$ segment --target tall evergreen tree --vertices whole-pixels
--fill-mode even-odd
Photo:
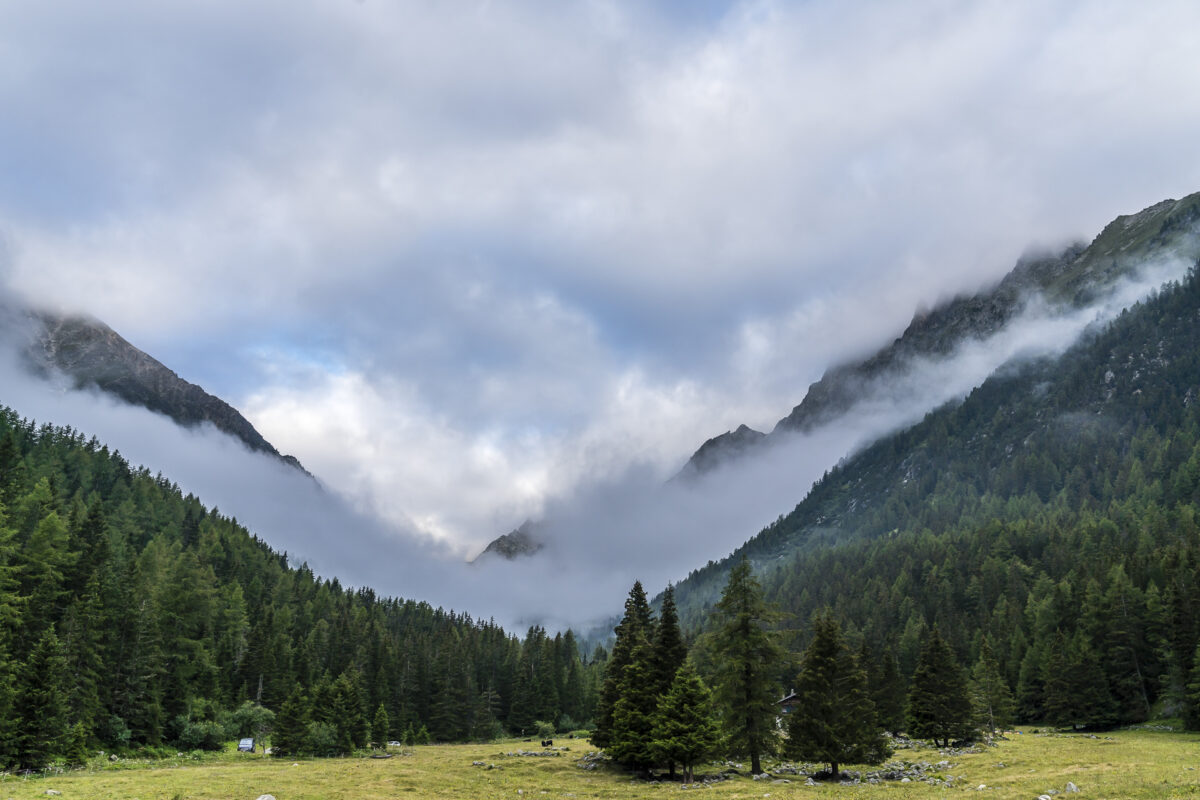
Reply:
[[[949,746],[951,739],[968,737],[973,729],[971,723],[972,708],[965,677],[950,647],[941,636],[938,626],[934,626],[924,641],[912,681],[909,698],[909,733],[916,737],[930,739],[942,746]]]
[[[649,640],[653,635],[653,617],[641,581],[636,581],[627,598],[623,618],[614,630],[616,637],[611,654],[605,665],[604,678],[598,701],[596,725],[591,741],[600,748],[606,748],[612,743],[613,715],[617,703],[621,696],[625,667],[631,663],[633,650],[641,640]]]
[[[903,730],[906,722],[905,715],[906,695],[897,659],[894,652],[889,651],[881,654],[875,680],[870,688],[872,701],[876,710],[876,719],[880,729],[895,734]]]
[[[15,700],[14,709],[17,721],[16,742],[18,763],[25,768],[40,769],[65,750],[70,726],[67,714],[66,662],[53,624],[41,636],[24,667]]]
[[[799,701],[787,719],[788,736],[784,752],[791,758],[829,763],[832,780],[840,778],[840,765],[847,763],[879,764],[892,752],[878,730],[873,705],[869,696],[866,675],[842,639],[840,625],[826,615],[814,622],[814,637],[804,654],[795,692]]]
[[[655,689],[653,647],[644,637],[634,647],[629,662],[623,670],[618,701],[614,706],[612,726],[606,750],[614,760],[632,769],[647,769],[655,764],[655,753],[653,747],[653,731],[659,696]]]
[[[1015,703],[989,641],[985,638],[981,646],[979,658],[973,667],[970,688],[976,719],[981,726],[994,735],[998,729],[1012,724],[1015,716]]]
[[[729,745],[733,753],[749,755],[754,774],[762,773],[761,757],[775,751],[778,738],[775,731],[778,690],[773,676],[783,658],[783,651],[769,625],[775,614],[764,601],[762,589],[748,562],[744,559],[734,566],[715,610],[717,625],[714,635],[714,646],[720,657],[717,673],[716,697],[722,710]]]
[[[652,749],[658,761],[667,763],[673,778],[676,762],[683,767],[683,783],[691,783],[695,781],[694,767],[708,758],[715,752],[720,737],[712,705],[711,694],[689,663],[685,662],[678,670],[668,691],[659,701],[654,720]]]
[[[674,680],[675,674],[687,658],[687,647],[683,640],[674,599],[674,589],[669,584],[664,591],[661,608],[653,642],[653,677],[656,693],[661,696],[666,694]]]

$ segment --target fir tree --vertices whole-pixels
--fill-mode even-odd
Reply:
[[[598,702],[596,726],[592,738],[593,744],[606,750],[612,741],[613,715],[617,703],[621,696],[625,667],[631,662],[633,650],[640,641],[650,639],[653,635],[653,620],[642,584],[638,580],[632,588],[626,601],[623,618],[614,630],[616,637],[611,655],[605,665],[604,678]]]
[[[673,777],[675,762],[683,767],[683,783],[691,783],[695,781],[694,766],[713,756],[719,737],[710,692],[690,665],[685,662],[678,670],[668,691],[659,701],[654,720],[652,750],[657,760],[669,763]]]
[[[866,676],[854,656],[842,641],[840,626],[830,617],[822,617],[814,622],[814,638],[805,652],[796,687],[799,702],[788,716],[788,737],[784,752],[791,758],[829,763],[832,780],[840,778],[840,765],[847,763],[879,764],[891,754],[878,730],[873,705],[869,697]]]
[[[979,658],[973,668],[970,688],[976,719],[980,725],[993,735],[998,729],[1010,726],[1015,715],[1015,704],[1006,681],[1001,673],[1000,666],[986,637],[981,645]]]
[[[716,697],[723,713],[728,742],[734,754],[749,755],[754,774],[761,774],[761,757],[774,752],[777,742],[775,730],[777,690],[772,677],[784,653],[768,625],[775,615],[764,600],[762,590],[747,561],[743,560],[733,567],[716,609],[717,627],[712,641],[720,658],[717,673]]]
[[[909,700],[909,733],[915,737],[931,739],[942,746],[949,746],[951,739],[968,737],[972,731],[971,721],[972,708],[965,677],[950,647],[941,636],[938,627],[934,625],[923,644],[911,685]]]
[[[15,701],[17,760],[24,767],[37,770],[62,753],[68,743],[67,738],[70,727],[67,716],[66,664],[61,645],[52,624],[37,642],[23,670]]]
[[[309,721],[307,703],[301,687],[297,685],[282,706],[275,718],[275,723],[272,735],[272,754],[281,757],[291,757],[305,754],[308,750],[307,734]]]
[[[871,697],[876,710],[876,719],[880,729],[893,734],[901,732],[905,726],[905,691],[897,659],[894,652],[888,651],[881,656],[876,682],[871,687]]]
[[[675,604],[673,587],[669,585],[664,591],[661,608],[653,642],[653,677],[656,693],[661,696],[667,693],[673,683],[675,674],[687,658],[687,648],[681,633]]]
[[[382,703],[380,703],[373,717],[371,728],[371,737],[375,747],[381,749],[386,747],[389,740],[389,720],[386,708]]]
[[[653,654],[652,646],[644,638],[633,647],[629,663],[624,668],[620,685],[619,698],[613,710],[613,721],[606,750],[614,760],[632,769],[647,769],[654,765],[653,736],[654,721],[659,698],[655,690]]]

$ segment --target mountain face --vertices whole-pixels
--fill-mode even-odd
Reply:
[[[158,361],[132,345],[108,326],[97,320],[75,315],[61,315],[43,311],[8,308],[6,327],[21,339],[23,360],[35,374],[51,380],[56,373],[65,376],[75,389],[96,388],[123,401],[165,415],[183,427],[194,427],[206,422],[243,443],[253,451],[268,454],[307,474],[297,459],[280,453],[232,406],[182,378]]]
[[[1137,278],[1146,265],[1168,259],[1182,259],[1190,263],[1200,257],[1200,192],[1178,200],[1166,200],[1133,215],[1117,217],[1087,246],[1073,245],[1054,255],[1022,259],[997,285],[968,297],[955,298],[926,313],[918,313],[901,336],[866,360],[831,368],[820,380],[810,386],[803,400],[765,436],[750,437],[745,426],[704,442],[679,474],[680,478],[697,477],[730,460],[749,455],[789,433],[803,433],[835,422],[857,404],[886,393],[897,377],[906,373],[915,359],[948,355],[968,339],[985,340],[1003,329],[1035,301],[1062,313],[1088,306],[1107,296],[1122,279]]]
[[[888,542],[923,541],[926,536],[954,536],[960,544],[981,535],[1000,535],[1007,553],[1019,531],[1046,527],[1039,536],[1053,538],[1077,527],[1094,528],[1109,516],[1117,518],[1106,559],[1126,546],[1145,551],[1162,538],[1169,540],[1200,532],[1193,523],[1173,520],[1200,512],[1200,280],[1200,259],[1186,278],[1125,312],[1105,329],[1089,333],[1062,356],[1003,367],[964,399],[931,412],[917,425],[884,438],[838,465],[816,484],[793,511],[754,536],[728,558],[696,571],[674,587],[680,611],[694,618],[717,597],[730,565],[745,556],[763,572],[778,601],[793,607],[831,600],[823,578],[839,552],[846,558],[838,569],[865,570],[864,548],[885,549]],[[1096,553],[1056,553],[1058,579],[1098,558]],[[967,577],[981,566],[954,568]]]
[[[543,549],[544,543],[538,540],[535,535],[535,523],[527,520],[518,528],[493,540],[479,555],[472,559],[470,563],[477,563],[498,557],[509,561],[526,556],[532,556]]]

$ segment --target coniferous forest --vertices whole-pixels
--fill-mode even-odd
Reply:
[[[162,477],[132,467],[117,453],[75,431],[31,422],[6,409],[0,413],[0,766],[38,768],[53,760],[78,761],[97,750],[216,749],[230,738],[275,730],[279,754],[341,754],[375,741],[459,741],[580,725],[592,715],[599,662],[584,666],[572,632],[550,634],[535,626],[520,639],[494,624],[408,600],[378,598],[370,589],[346,590],[335,580],[321,580],[304,566],[295,568],[231,519],[205,507]]]

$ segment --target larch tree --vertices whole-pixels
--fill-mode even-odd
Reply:
[[[841,765],[847,763],[879,764],[890,755],[890,750],[878,729],[873,705],[870,698],[866,675],[854,655],[844,643],[838,623],[826,615],[814,622],[814,637],[804,654],[796,685],[797,704],[788,716],[786,754],[795,759],[829,763],[831,779],[838,780]]]
[[[691,783],[695,781],[694,766],[712,756],[720,738],[712,706],[711,693],[690,665],[685,662],[678,670],[667,693],[659,700],[653,731],[653,749],[659,761],[666,761],[674,774],[674,763],[682,765],[684,783]]]
[[[909,732],[912,736],[930,739],[946,747],[951,739],[968,737],[974,728],[971,723],[972,709],[965,676],[949,645],[941,636],[935,625],[924,641],[913,677],[909,697]]]
[[[775,615],[764,600],[762,588],[745,558],[732,568],[721,598],[715,608],[717,623],[713,638],[714,650],[721,655],[717,671],[716,696],[721,711],[728,742],[734,754],[743,754],[750,757],[753,773],[761,774],[761,756],[773,753],[777,747],[776,720],[778,712],[775,673],[784,656],[776,635],[769,627]]]
[[[614,630],[616,637],[611,654],[605,666],[603,683],[598,701],[596,726],[591,741],[600,748],[607,748],[612,740],[614,709],[621,696],[625,667],[631,663],[634,648],[643,640],[649,640],[654,634],[654,625],[651,611],[641,582],[636,580],[626,601],[623,618]]]

